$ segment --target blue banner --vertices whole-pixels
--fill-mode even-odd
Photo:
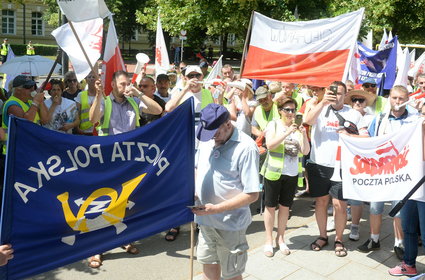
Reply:
[[[47,271],[152,235],[170,228],[193,221],[193,213],[186,206],[194,204],[194,125],[193,100],[190,99],[166,116],[148,125],[127,133],[114,136],[94,137],[63,134],[43,128],[25,120],[15,118],[11,118],[9,129],[9,143],[6,164],[6,174],[1,223],[1,243],[11,243],[15,251],[13,260],[0,271],[0,279],[21,279]]]
[[[383,78],[384,80],[384,89],[391,89],[395,81],[396,75],[397,43],[398,45],[397,36],[395,36],[392,40],[385,45],[383,49],[376,51],[370,49],[358,42],[358,48],[361,70],[359,74],[359,83],[362,84],[366,79],[373,78],[378,86],[380,83]]]

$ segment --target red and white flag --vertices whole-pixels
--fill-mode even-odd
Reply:
[[[104,83],[105,94],[108,95],[112,92],[112,79],[113,73],[119,70],[126,70],[125,66],[120,50],[118,40],[114,23],[112,16],[109,16],[110,20],[104,53],[104,62],[102,72],[103,75],[102,80]]]
[[[158,76],[160,74],[165,74],[170,68],[170,64],[167,49],[164,38],[160,17],[158,14],[157,25],[156,37],[155,56],[155,76]]]
[[[80,81],[86,77],[90,73],[91,69],[89,64],[86,60],[83,52],[79,46],[77,40],[68,23],[67,23],[54,30],[52,33],[56,40],[58,45],[67,53],[75,71],[78,81]],[[103,30],[103,19],[98,18],[96,19],[73,23],[73,25],[80,40],[86,52],[91,64],[95,65],[100,56],[102,48]]]
[[[62,13],[66,16],[68,20],[74,22],[78,22],[85,21],[98,18],[104,18],[109,15],[111,15],[111,13],[108,9],[104,1],[105,0],[56,0],[60,8]]]
[[[423,155],[422,144],[422,119],[417,119],[419,120],[402,126],[400,130],[396,132],[375,137],[367,138],[352,137],[345,135],[340,135],[343,196],[346,199],[353,199],[363,201],[386,201],[401,200],[424,175]],[[423,186],[413,195],[412,199],[425,199]]]
[[[251,38],[247,57],[242,75],[245,78],[291,82],[319,86],[327,86],[335,80],[342,80],[347,76],[351,53],[356,42],[365,8],[356,11],[331,18],[308,21],[286,22],[277,21],[255,12],[253,17]]]
[[[222,54],[206,78],[204,80],[206,89],[209,86],[210,82],[214,80],[215,79],[221,79],[221,71],[223,66],[222,62],[222,58],[223,56]]]
[[[415,77],[418,75],[416,74],[425,73],[425,53],[424,51],[413,64],[413,68],[411,65],[411,69],[409,71],[409,76]]]

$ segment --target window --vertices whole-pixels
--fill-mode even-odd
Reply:
[[[236,42],[236,38],[235,34],[228,34],[228,45],[231,46],[235,46]]]
[[[32,35],[39,36],[43,36],[43,24],[42,13],[40,12],[32,12],[31,23],[31,29]]]
[[[5,34],[15,34],[15,11],[11,10],[2,10],[2,33]]]

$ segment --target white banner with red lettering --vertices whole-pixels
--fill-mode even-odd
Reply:
[[[344,198],[365,201],[384,201],[401,200],[415,185],[424,175],[423,152],[422,120],[418,120],[418,122],[413,124],[405,125],[397,132],[381,136],[368,138],[360,138],[340,135],[343,194]],[[425,197],[424,188],[423,186],[413,195],[412,199],[423,200]]]
[[[344,80],[347,74],[352,51],[357,39],[364,11],[364,7],[357,11],[330,18],[307,21],[285,22],[272,19],[258,13],[254,13],[252,24],[252,30],[248,52],[242,75],[245,78],[291,82],[319,86],[327,86],[336,80]]]

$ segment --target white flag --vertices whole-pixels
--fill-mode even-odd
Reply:
[[[384,27],[384,32],[380,43],[378,49],[379,50],[383,49],[383,48],[388,42],[388,37],[386,31],[386,30]]]
[[[425,71],[425,53],[424,51],[414,63],[414,65],[409,71],[409,76],[414,77],[419,73],[424,73]]]
[[[422,120],[418,118],[418,121],[404,125],[396,132],[380,136],[368,138],[362,138],[340,135],[343,196],[346,199],[353,199],[363,201],[386,201],[401,200],[422,177],[424,175],[422,143]],[[423,189],[413,195],[412,199],[419,199],[419,196],[423,195]]]
[[[211,71],[208,75],[206,79],[204,79],[205,85],[205,87],[208,87],[209,83],[207,82],[211,82],[214,79],[221,79],[221,71],[223,66],[222,61],[222,59],[223,55],[221,55],[219,59],[214,66]]]
[[[66,16],[68,20],[74,22],[78,22],[85,21],[98,18],[104,18],[109,15],[111,15],[111,13],[108,9],[104,1],[105,0],[56,0],[60,8],[62,13]]]
[[[157,76],[160,74],[168,73],[167,72],[170,68],[170,64],[167,49],[164,38],[163,33],[162,27],[159,15],[158,16],[157,25],[156,38],[155,59],[155,75]]]
[[[91,69],[81,49],[78,44],[77,40],[72,31],[68,23],[56,29],[52,33],[60,47],[67,53],[75,71],[78,81],[80,81],[86,77],[90,73]],[[73,23],[75,29],[93,67],[100,56],[102,48],[103,28],[103,21],[100,17],[96,19],[82,22]]]
[[[410,61],[411,63],[410,54],[408,48],[404,48],[406,49],[402,52],[400,62],[400,66],[398,59],[397,59],[397,66],[398,68],[396,80],[395,79],[394,85],[402,85],[406,87],[407,87],[408,81],[408,72],[410,68]],[[397,53],[397,58],[398,58],[398,51]]]
[[[365,39],[362,40],[362,44],[368,48],[371,49],[373,49],[373,30],[371,29],[368,33]]]

